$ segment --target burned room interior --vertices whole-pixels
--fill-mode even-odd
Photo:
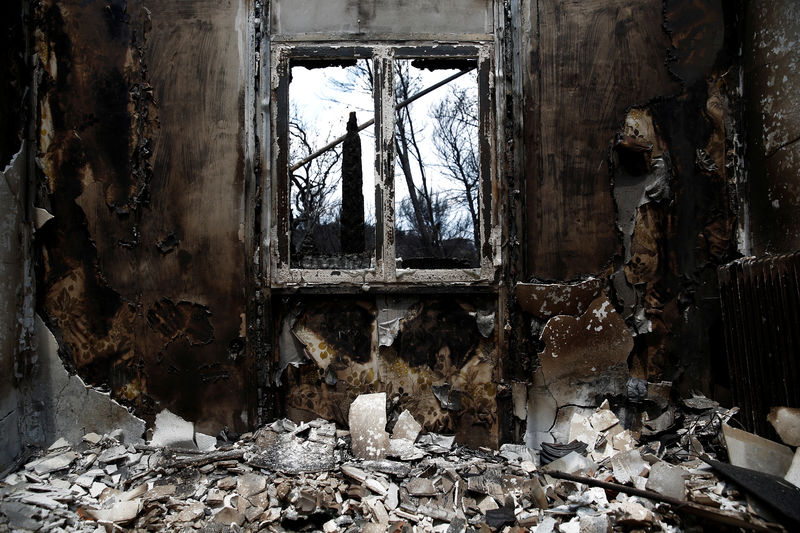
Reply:
[[[789,0],[58,0],[6,0],[2,3],[0,131],[0,302],[0,531],[433,531],[437,532],[796,531],[800,526],[800,196],[800,3]]]

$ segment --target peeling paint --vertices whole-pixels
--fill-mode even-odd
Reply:
[[[401,410],[407,408],[428,430],[458,433],[458,441],[491,444],[498,438],[498,422],[495,401],[496,387],[494,383],[495,346],[481,334],[474,316],[479,311],[467,302],[421,298],[380,296],[377,301],[350,297],[333,302],[323,297],[297,299],[296,318],[285,318],[280,338],[281,366],[287,365],[282,381],[287,387],[287,409],[290,415],[301,420],[317,415],[346,423],[347,406],[358,394],[378,391],[387,393]],[[398,318],[399,331],[391,345],[381,345],[377,330],[378,321],[389,313]],[[357,339],[362,339],[368,343],[363,347]]]
[[[600,295],[605,284],[604,280],[597,278],[591,278],[587,280],[574,283],[518,283],[515,287],[515,295],[522,310],[540,319],[547,319],[559,315],[579,316],[585,312],[591,302]]]
[[[543,384],[554,398],[559,406],[569,405],[598,406],[597,397],[621,395],[628,379],[627,358],[633,348],[633,339],[624,322],[605,297],[599,297],[592,302],[586,312],[578,318],[561,315],[548,320],[541,335],[546,349],[540,354]]]

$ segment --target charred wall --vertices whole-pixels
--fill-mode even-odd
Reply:
[[[37,1],[31,14],[36,39],[38,204],[53,216],[36,234],[37,309],[57,338],[65,366],[149,418],[164,407],[200,423],[199,430],[215,434],[223,425],[241,431],[255,422],[256,403],[265,415],[285,411],[300,419],[320,415],[346,423],[348,402],[359,392],[384,391],[432,430],[459,433],[463,442],[494,443],[507,439],[508,418],[515,416],[528,437],[570,414],[547,411],[549,406],[596,404],[602,395],[625,397],[664,380],[711,393],[723,358],[715,267],[736,257],[745,232],[740,50],[743,3],[717,0],[523,0],[501,3],[469,2],[485,10],[484,18],[436,16],[426,19],[426,38],[435,37],[454,19],[481,39],[501,39],[496,71],[506,75],[496,110],[499,133],[497,202],[503,240],[501,278],[474,293],[419,286],[416,293],[304,294],[268,290],[269,273],[257,271],[252,259],[268,265],[270,191],[250,153],[248,127],[265,137],[256,141],[269,166],[269,111],[257,109],[252,94],[268,93],[269,45],[257,48],[247,35],[259,2]],[[306,1],[297,4],[336,27],[339,16],[360,39],[387,37],[382,15],[362,2],[331,2],[321,11]],[[265,11],[263,24],[291,34],[309,22],[304,17],[280,19],[278,11]],[[377,2],[408,11],[412,3]],[[250,61],[258,61],[264,72],[252,76]],[[506,306],[505,291],[518,282],[516,289]]]
[[[201,430],[214,435],[223,425],[241,431],[254,421],[250,364],[244,353],[245,264],[243,239],[244,141],[240,126],[244,121],[244,77],[241,72],[247,3],[106,1],[82,2],[38,2],[33,13],[37,47],[39,204],[54,216],[36,233],[38,310],[59,340],[59,352],[66,366],[91,384],[110,389],[114,397],[136,408],[138,415],[147,417],[164,408],[201,423]]]
[[[693,389],[724,395],[726,385],[716,267],[738,256],[737,241],[744,188],[740,50],[743,4],[716,0],[614,1],[575,2],[543,0],[528,3],[531,36],[526,41],[524,92],[526,208],[525,273],[532,285],[517,284],[516,298],[524,319],[518,330],[526,340],[520,344],[522,376],[535,375],[529,395],[552,402],[554,393],[543,384],[554,372],[552,358],[566,354],[581,359],[585,332],[555,315],[537,313],[543,303],[573,302],[565,314],[588,327],[618,329],[602,341],[623,350],[598,355],[597,362],[625,360],[624,372],[610,381],[595,375],[591,364],[584,381],[594,382],[595,399],[580,395],[574,403],[582,406],[613,394],[636,397],[636,383],[641,384],[640,399],[646,398],[648,385],[666,381],[682,391]],[[600,285],[599,299],[607,298],[609,314],[595,327],[586,308],[574,308],[586,283]],[[554,332],[569,339],[566,344],[552,344]],[[569,400],[556,394],[555,406]]]
[[[488,295],[428,295],[380,295],[359,297],[297,296],[284,299],[276,313],[280,318],[277,346],[279,358],[277,380],[282,384],[286,413],[296,420],[312,419],[320,416],[346,426],[350,404],[360,393],[385,392],[391,408],[390,421],[406,409],[428,430],[456,435],[459,442],[475,445],[498,445],[500,426],[496,401],[499,363],[499,354],[495,324],[496,297]]]
[[[749,105],[747,115],[748,133],[747,137],[749,170],[752,253],[758,255],[791,252],[800,249],[800,164],[800,120],[796,111],[800,105],[797,69],[797,46],[800,41],[800,6],[792,1],[749,2],[746,13],[745,60],[744,82]]]

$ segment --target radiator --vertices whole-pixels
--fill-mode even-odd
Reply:
[[[741,410],[741,421],[747,430],[771,438],[777,437],[766,418],[772,406],[800,407],[800,251],[795,253],[755,258],[743,258],[718,268],[718,277],[725,335],[725,342],[733,399]]]

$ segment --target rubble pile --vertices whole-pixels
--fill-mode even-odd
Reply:
[[[775,508],[761,512],[739,484],[721,478],[709,462],[742,439],[726,425],[736,410],[725,410],[703,397],[687,400],[679,411],[670,407],[665,418],[645,419],[638,430],[626,429],[606,402],[588,416],[575,414],[570,422],[569,442],[544,444],[541,453],[523,445],[505,444],[499,450],[463,448],[454,444],[454,437],[424,432],[407,410],[390,422],[392,432],[387,432],[386,399],[382,393],[359,397],[350,409],[350,432],[321,419],[298,424],[282,419],[229,443],[220,439],[216,446],[169,416],[160,420],[173,423],[172,431],[157,427],[150,445],[124,442],[120,433],[101,436],[90,432],[76,447],[61,438],[36,458],[3,479],[0,488],[0,531],[85,532],[122,531],[429,531],[445,533],[472,531],[535,532],[682,531],[707,525],[768,531],[783,529],[775,521]]]

